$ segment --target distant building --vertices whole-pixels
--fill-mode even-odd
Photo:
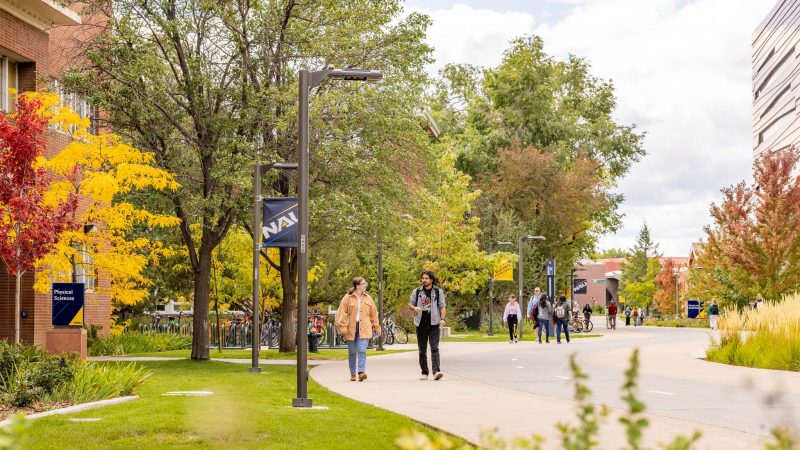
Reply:
[[[798,59],[800,38],[800,3],[796,0],[780,0],[753,33],[752,48],[752,89],[753,95],[752,136],[753,158],[757,158],[768,150],[775,151],[790,145],[797,145],[800,140],[800,119],[797,102],[800,97],[800,59]]]

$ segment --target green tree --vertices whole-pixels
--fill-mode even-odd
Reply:
[[[398,0],[380,2],[323,0],[312,2],[252,0],[207,1],[203,0],[119,0],[105,11],[108,29],[86,48],[87,64],[77,67],[64,78],[69,89],[84,95],[106,112],[109,123],[143,149],[153,153],[159,166],[175,174],[181,189],[163,196],[181,222],[180,233],[193,278],[194,324],[192,359],[208,359],[208,308],[213,252],[235,223],[249,224],[253,162],[297,160],[297,69],[327,66],[381,68],[386,80],[376,85],[328,83],[315,90],[310,111],[313,132],[311,136],[311,252],[324,240],[337,235],[328,231],[367,219],[356,211],[360,208],[382,214],[407,201],[406,183],[397,183],[397,171],[413,177],[425,173],[424,149],[428,142],[416,113],[427,80],[423,68],[429,59],[430,48],[422,42],[429,18],[414,12],[401,18],[402,6]],[[296,304],[296,256],[294,250],[282,249],[277,262],[263,254],[281,276],[283,329],[280,346],[285,352],[295,347],[295,322],[291,317]],[[265,195],[294,195],[294,175],[270,173],[265,181],[270,185]],[[88,0],[88,8],[107,9],[112,5],[107,0]],[[194,238],[191,225],[200,225],[200,237]]]
[[[619,228],[620,218],[617,208],[623,197],[613,192],[617,181],[644,153],[642,142],[643,134],[635,132],[634,127],[617,123],[612,117],[616,104],[612,83],[592,76],[588,61],[575,56],[561,62],[544,53],[542,40],[536,37],[523,37],[513,41],[499,66],[483,70],[472,66],[445,66],[432,100],[435,117],[458,150],[457,167],[472,177],[474,185],[484,191],[488,200],[477,204],[484,236],[495,235],[491,230],[497,223],[497,214],[509,210],[517,215],[526,234],[542,234],[548,239],[533,250],[526,264],[540,274],[541,263],[549,256],[556,259],[559,272],[568,271],[576,260],[592,251],[599,236]]]
[[[752,185],[742,182],[722,189],[723,199],[719,204],[711,204],[712,225],[705,228],[706,239],[696,263],[703,269],[693,271],[690,277],[691,293],[707,300],[717,297],[722,303],[744,307],[760,293],[767,301],[777,301],[800,289],[800,179],[797,175],[800,152],[792,147],[773,152],[766,152],[754,165]]]
[[[659,246],[652,241],[649,228],[645,222],[642,226],[634,246],[630,249],[628,261],[621,265],[622,275],[620,281],[619,295],[624,298],[625,303],[633,306],[648,307],[652,302],[655,294],[658,290],[655,280],[661,269],[657,247]]]
[[[595,260],[613,258],[628,258],[629,254],[627,250],[615,248],[594,252],[590,255],[591,259]]]

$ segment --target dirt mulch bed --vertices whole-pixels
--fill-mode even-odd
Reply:
[[[14,414],[21,413],[26,415],[66,407],[71,405],[71,403],[65,402],[60,402],[58,403],[36,403],[33,405],[26,407],[16,407],[0,404],[0,420],[4,420]]]

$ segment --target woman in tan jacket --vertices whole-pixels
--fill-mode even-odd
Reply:
[[[353,286],[341,300],[337,314],[336,323],[337,330],[343,335],[348,347],[348,359],[352,382],[356,380],[356,362],[358,362],[358,381],[363,381],[368,378],[365,372],[366,356],[366,351],[369,341],[373,334],[373,330],[379,337],[381,329],[376,306],[370,295],[366,293],[368,283],[361,277],[355,277],[353,281]]]

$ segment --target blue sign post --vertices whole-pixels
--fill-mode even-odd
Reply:
[[[554,308],[557,302],[557,300],[555,296],[556,292],[556,285],[555,287],[556,279],[556,268],[554,259],[551,258],[547,264],[547,292],[548,298]],[[549,329],[551,337],[554,335],[555,325],[553,320],[551,319]]]
[[[82,327],[84,324],[84,283],[53,283],[51,291],[52,295],[52,325],[56,327],[64,327],[69,326]]]
[[[687,318],[697,318],[701,312],[702,306],[700,300],[687,300]]]
[[[263,200],[262,247],[297,248],[298,220],[298,203],[296,198],[267,198]]]

